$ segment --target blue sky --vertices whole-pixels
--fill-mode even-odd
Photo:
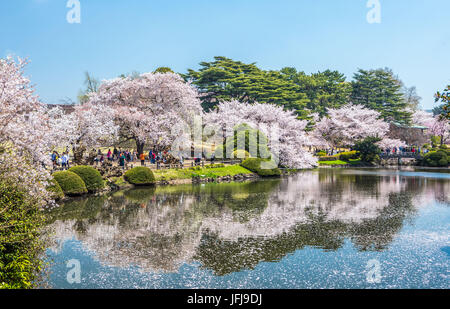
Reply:
[[[245,62],[256,62],[262,69],[279,69],[286,66],[292,66],[309,73],[329,69],[340,70],[351,80],[354,72],[359,68],[367,69],[389,67],[409,86],[416,86],[424,108],[429,109],[434,106],[433,94],[450,83],[450,17],[450,0],[381,0],[381,24],[369,24],[365,18],[369,10],[366,6],[368,0],[228,0],[224,1],[212,0],[81,0],[81,24],[69,24],[65,18],[69,10],[66,6],[67,0],[2,0],[0,4],[0,58],[10,54],[29,58],[31,62],[26,71],[42,100],[49,103],[57,103],[65,97],[75,99],[82,86],[85,70],[100,79],[109,79],[131,71],[148,72],[160,66],[168,66],[178,72],[185,72],[189,68],[197,69],[199,62],[212,60],[214,56],[224,56]]]

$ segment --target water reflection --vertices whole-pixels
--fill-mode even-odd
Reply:
[[[305,247],[314,247],[329,251],[339,250],[348,239],[358,251],[382,251],[387,249],[406,222],[412,221],[419,207],[435,200],[450,206],[448,194],[450,187],[449,174],[434,178],[430,178],[388,171],[377,176],[369,172],[344,170],[320,170],[304,172],[288,178],[250,183],[213,184],[133,189],[105,196],[71,200],[49,214],[56,235],[53,249],[57,251],[62,248],[64,241],[75,238],[104,265],[122,267],[137,265],[142,271],[163,272],[176,272],[183,263],[197,262],[217,275],[225,275],[245,269],[253,269],[260,263],[278,261],[287,255]]]

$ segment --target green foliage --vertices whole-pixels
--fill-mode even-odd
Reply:
[[[343,152],[339,154],[338,153],[339,160],[344,161],[350,161],[352,159],[358,159],[359,157],[359,153],[356,151],[351,151],[347,152]]]
[[[321,161],[320,160],[319,165],[327,165],[331,166],[338,165],[348,165],[349,163],[344,161],[338,160],[334,160],[332,161]]]
[[[310,101],[307,104],[307,108],[314,112],[318,113],[321,117],[327,115],[327,108],[338,108],[348,103],[350,95],[352,91],[352,86],[350,82],[346,82],[346,78],[345,75],[337,71],[332,71],[328,70],[308,75],[303,72],[298,72],[295,68],[287,67],[280,71],[286,79],[291,81],[300,87],[301,91],[305,93]]]
[[[245,154],[245,158],[252,157],[262,158],[267,159],[272,157],[268,145],[268,139],[263,133],[258,130],[252,128],[246,124],[242,124],[235,127],[233,136],[225,139],[224,144],[217,147],[215,153],[216,158],[241,158]],[[236,155],[241,155],[240,157]]]
[[[213,164],[207,165],[204,167],[208,169],[215,168],[224,168],[225,166],[224,164],[220,163],[218,164]]]
[[[255,158],[250,158],[245,160],[244,160],[241,165],[242,166],[247,169],[263,177],[274,176],[280,176],[281,172],[275,164],[271,161],[267,159]]]
[[[439,136],[432,136],[431,139],[432,148],[434,148],[438,147],[441,143],[441,137]]]
[[[175,73],[171,68],[167,67],[160,67],[156,69],[153,73],[164,73],[162,74],[169,73]]]
[[[316,153],[316,156],[321,157],[327,156],[327,153],[324,151],[320,151]]]
[[[69,171],[61,171],[59,172],[55,172],[53,175],[54,178],[60,186],[63,191],[65,195],[71,196],[75,196],[82,195],[88,192],[85,184],[81,177],[73,172]]]
[[[239,158],[242,159],[246,159],[250,158],[250,153],[248,151],[241,149],[237,149],[232,152],[232,158],[235,159]]]
[[[61,187],[55,179],[51,179],[50,184],[47,188],[47,190],[51,193],[51,197],[55,200],[57,201],[63,199],[64,197],[64,193]]]
[[[90,166],[76,166],[69,169],[69,171],[78,175],[84,182],[88,191],[91,192],[95,192],[104,188],[105,184],[99,171],[96,169]]]
[[[134,185],[141,186],[151,185],[155,183],[155,177],[153,173],[149,168],[145,167],[136,167],[126,172],[124,176],[125,180]]]
[[[433,167],[447,167],[449,164],[449,158],[447,152],[440,150],[440,151],[428,153],[423,159],[422,164],[426,166]]]
[[[234,99],[251,103],[257,102],[262,103],[269,103],[281,106],[294,111],[301,117],[307,116],[305,112],[306,105],[309,101],[306,95],[297,84],[285,77],[286,76],[278,71],[263,71],[254,64],[247,64],[224,57],[215,57],[213,62],[200,62],[200,71],[189,70],[184,79],[191,81],[197,87],[201,94],[202,105],[205,111],[209,111],[217,105],[219,101]]]
[[[352,104],[359,104],[371,109],[378,111],[386,121],[394,121],[405,124],[409,124],[411,120],[411,114],[405,110],[407,103],[402,92],[402,82],[394,75],[392,71],[388,69],[366,70],[360,69],[354,76],[353,88],[351,98]]]
[[[361,141],[359,141],[355,144],[354,149],[360,153],[361,159],[363,162],[367,162],[371,163],[372,162],[379,161],[380,159],[379,155],[381,152],[381,148],[380,150],[379,146],[375,144],[381,140],[380,138],[373,137],[369,137]]]
[[[441,116],[445,118],[450,120],[450,85],[448,85],[444,90],[443,92],[437,92],[435,96],[436,102],[442,102],[442,108],[440,112]]]
[[[26,289],[34,287],[34,283],[43,264],[39,257],[43,250],[43,246],[40,238],[40,229],[45,223],[45,218],[42,212],[38,208],[36,203],[14,184],[8,184],[4,182],[0,182],[0,289]]]

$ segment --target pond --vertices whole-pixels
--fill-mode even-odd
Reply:
[[[172,186],[134,189],[100,196],[71,200],[49,213],[52,236],[46,253],[49,263],[48,286],[55,288],[256,288],[450,288],[450,172],[436,170],[341,169],[320,169],[301,172],[289,177],[254,182]],[[78,261],[79,281],[67,278],[73,275],[74,261]]]

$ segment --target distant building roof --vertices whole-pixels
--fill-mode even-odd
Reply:
[[[63,113],[69,114],[73,112],[74,112],[75,109],[74,108],[75,104],[47,104],[47,107],[50,109],[54,108],[59,107],[65,112]]]
[[[390,122],[394,125],[401,128],[410,129],[418,129],[425,130],[429,128],[427,127],[418,125],[414,125],[414,124],[409,126],[409,125],[402,124],[397,122]]]

